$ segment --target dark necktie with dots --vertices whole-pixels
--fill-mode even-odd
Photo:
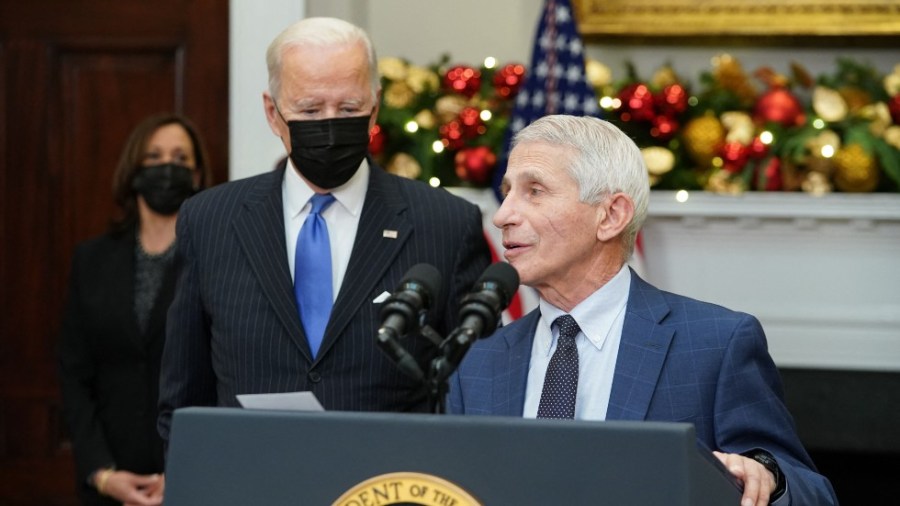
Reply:
[[[557,346],[548,366],[538,409],[538,418],[568,419],[574,419],[578,378],[578,354],[575,339],[580,329],[572,316],[564,315],[557,318],[554,323],[559,329],[559,336]]]

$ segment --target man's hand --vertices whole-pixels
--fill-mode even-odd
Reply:
[[[760,463],[750,458],[737,454],[730,454],[714,451],[714,455],[720,460],[730,473],[743,483],[744,490],[740,506],[768,506],[771,495],[776,487],[775,477]]]

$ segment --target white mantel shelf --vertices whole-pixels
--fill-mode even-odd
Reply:
[[[818,197],[800,193],[757,192],[734,196],[692,191],[685,202],[676,201],[676,192],[653,191],[644,233],[646,278],[661,288],[753,314],[761,320],[767,333],[771,353],[780,367],[889,371],[900,372],[900,194],[830,194]]]
[[[688,192],[687,201],[679,202],[674,191],[652,191],[649,212],[654,217],[671,216],[689,217],[693,216],[727,218],[747,217],[752,218],[777,218],[794,219],[811,218],[823,220],[867,220],[900,223],[900,194],[830,194],[815,196],[803,193],[777,192],[751,192],[738,195],[729,195],[704,192]]]

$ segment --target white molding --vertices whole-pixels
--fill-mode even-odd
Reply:
[[[834,193],[818,196],[801,193],[777,192],[750,192],[738,195],[729,195],[704,192],[685,192],[689,196],[685,202],[679,202],[675,196],[680,192],[670,191],[652,191],[650,200],[649,213],[653,217],[672,216],[700,216],[720,218],[748,217],[797,219],[801,218],[887,221],[900,224],[900,194],[838,194]]]
[[[889,371],[900,371],[900,194],[831,194],[817,197],[799,193],[747,193],[735,196],[692,191],[685,202],[676,201],[676,192],[653,191],[650,199],[649,214],[643,230],[648,280],[665,289],[757,315],[766,330],[772,355],[780,367]]]

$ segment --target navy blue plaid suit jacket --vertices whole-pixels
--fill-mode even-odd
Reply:
[[[175,299],[169,311],[160,387],[160,433],[167,438],[172,410],[186,406],[236,406],[236,395],[311,390],[328,410],[393,411],[428,410],[424,390],[413,380],[403,375],[375,342],[380,306],[372,301],[384,292],[393,292],[408,269],[421,261],[435,266],[443,275],[443,287],[433,300],[429,323],[443,335],[457,324],[460,297],[468,292],[490,261],[478,207],[440,189],[388,174],[370,162],[370,180],[350,260],[317,358],[313,359],[299,318],[286,253],[282,199],[283,167],[271,172],[206,190],[188,200],[180,211],[177,226],[179,272]],[[407,347],[423,368],[435,350],[426,339],[407,339]]]
[[[645,282],[632,271],[632,280],[607,414],[607,420],[644,420],[694,423],[698,440],[709,448],[731,453],[740,453],[758,448],[766,450],[775,456],[786,477],[792,504],[837,504],[831,484],[818,473],[796,434],[793,420],[784,404],[780,377],[768,352],[764,332],[758,320],[750,315],[662,291]],[[457,414],[522,416],[533,338],[540,315],[537,310],[473,345],[450,382],[449,410]]]

